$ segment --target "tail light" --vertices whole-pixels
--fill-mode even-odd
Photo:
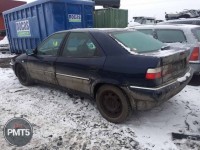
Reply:
[[[199,47],[195,47],[193,50],[189,60],[192,61],[197,61],[199,57]]]
[[[146,75],[146,79],[151,80],[157,79],[162,77],[162,69],[160,68],[156,68],[154,69],[148,69]]]
[[[172,55],[171,55],[165,59],[165,63],[160,63],[164,60],[161,58],[161,60],[158,64],[160,65],[155,68],[148,68],[146,72],[146,79],[149,80],[155,80],[159,82],[161,82],[159,81],[165,82],[172,78],[177,77],[184,72],[188,67],[188,63],[189,65],[188,59],[189,51],[184,51],[186,52],[182,52]],[[191,53],[191,58],[196,58],[192,60],[194,60],[198,59],[199,55],[199,48],[197,47],[196,46],[193,50],[192,55]]]

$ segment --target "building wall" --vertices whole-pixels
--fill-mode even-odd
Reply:
[[[5,29],[4,24],[4,22],[2,14],[0,14],[0,30],[1,30]]]
[[[4,21],[2,13],[3,12],[5,11],[21,5],[26,4],[26,2],[20,1],[6,0],[0,0],[1,1],[0,4],[0,30],[5,30],[4,23]]]

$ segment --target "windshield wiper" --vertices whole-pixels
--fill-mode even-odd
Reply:
[[[169,46],[165,46],[161,47],[161,50],[167,50],[171,47]]]

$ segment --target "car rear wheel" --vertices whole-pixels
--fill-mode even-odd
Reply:
[[[33,82],[30,78],[25,69],[22,65],[18,64],[16,67],[16,73],[19,80],[22,85],[27,86],[31,85]]]
[[[102,116],[109,121],[115,123],[120,123],[126,120],[129,115],[131,110],[130,105],[126,96],[120,89],[114,86],[109,85],[105,85],[101,87],[100,87],[98,91],[97,90],[96,98],[97,106]]]

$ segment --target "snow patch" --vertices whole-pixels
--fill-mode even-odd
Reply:
[[[185,43],[175,42],[177,43],[164,43],[174,48],[180,48],[178,49],[182,48],[186,49],[190,49],[190,48],[189,44]]]
[[[34,132],[33,138],[29,144],[23,147],[23,149],[122,149],[126,150],[130,149],[145,150],[143,149],[156,150],[167,150],[171,149],[175,150],[182,149],[191,149],[187,145],[192,142],[187,140],[188,143],[184,145],[178,141],[173,141],[171,137],[171,132],[200,135],[200,108],[199,110],[200,102],[199,96],[200,94],[200,86],[187,86],[178,94],[163,104],[149,111],[134,112],[127,121],[121,124],[113,124],[105,120],[100,114],[96,107],[96,103],[87,99],[83,100],[77,97],[69,97],[67,93],[54,88],[41,85],[40,84],[27,87],[22,86],[14,74],[13,70],[9,68],[5,69],[0,68],[0,126],[3,127],[8,120],[15,116],[17,117],[22,116],[29,120],[33,126]],[[13,147],[6,142],[3,136],[2,132],[0,132],[0,141],[1,149],[13,149]],[[196,149],[200,149],[199,146],[194,145]]]
[[[3,45],[8,45],[9,43],[7,36],[6,36],[1,40],[0,41],[0,46]]]
[[[183,82],[187,80],[191,75],[189,72],[187,73],[182,77],[177,79],[178,82]]]
[[[0,53],[0,58],[11,58],[17,56],[14,54],[4,54]]]

